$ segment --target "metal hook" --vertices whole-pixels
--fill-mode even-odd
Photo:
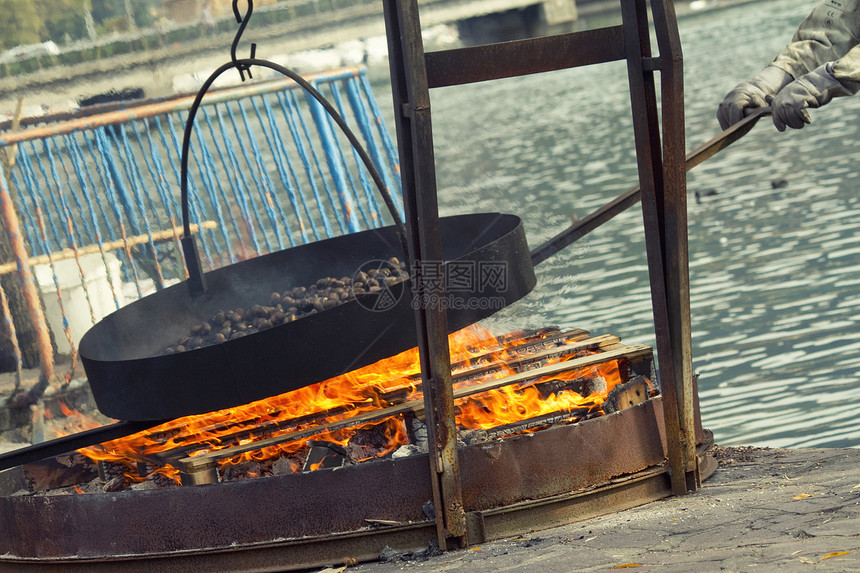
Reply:
[[[234,38],[231,48],[231,54],[232,60],[240,74],[241,81],[245,81],[245,77],[244,73],[248,72],[248,78],[252,78],[250,70],[250,65],[238,63],[238,59],[236,55],[236,50],[241,37],[248,23],[253,12],[253,0],[247,0],[248,8],[243,18],[238,9],[238,0],[233,0],[232,5],[233,11],[237,21],[240,25],[238,30]],[[250,59],[255,59],[256,43],[251,43]]]

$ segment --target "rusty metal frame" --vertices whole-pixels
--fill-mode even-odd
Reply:
[[[418,270],[423,260],[437,260],[439,237],[435,224],[438,214],[429,89],[624,59],[627,63],[641,195],[661,386],[666,405],[664,419],[672,492],[679,495],[699,488],[701,479],[696,452],[696,390],[692,370],[686,207],[686,174],[683,97],[683,59],[672,0],[652,0],[651,5],[659,56],[652,56],[648,11],[645,0],[621,0],[622,25],[600,30],[424,54],[417,0],[385,0],[384,5],[395,116],[409,232],[410,255]],[[433,432],[430,442],[437,529],[440,546],[445,548],[450,540],[461,545],[468,533],[463,513],[461,477],[453,431],[455,424],[450,388],[450,364],[444,335],[445,313],[423,308],[416,311],[416,320],[424,334],[419,341],[428,423]],[[662,140],[654,73],[661,72]],[[618,198],[625,208],[636,202]],[[435,294],[445,295],[442,286]]]
[[[400,153],[410,256],[418,271],[423,261],[441,261],[429,88],[623,59],[627,61],[661,382],[663,396],[615,414],[494,443],[457,449],[445,311],[439,306],[416,309],[430,455],[315,472],[194,488],[57,497],[0,497],[0,528],[15,535],[0,537],[0,571],[76,567],[80,570],[146,570],[156,563],[164,570],[184,570],[199,563],[200,569],[275,570],[334,562],[338,555],[367,560],[382,543],[408,548],[422,548],[433,531],[442,549],[492,539],[533,527],[545,527],[612,511],[695,489],[714,466],[700,468],[696,444],[708,440],[701,428],[691,362],[689,290],[687,256],[683,111],[682,60],[672,0],[651,0],[659,57],[651,56],[646,0],[621,0],[623,25],[601,31],[429,54],[424,54],[416,0],[384,0],[398,145]],[[102,540],[69,523],[86,523],[89,518],[111,524]],[[424,283],[418,274],[419,294],[445,295],[444,290]],[[661,73],[662,139],[654,75]],[[428,520],[421,507],[426,499],[432,499],[436,516]],[[529,54],[553,54],[535,65]],[[140,536],[139,531],[167,531],[170,535]],[[197,522],[214,526],[185,527]],[[668,457],[668,477],[662,463]],[[91,553],[80,551],[85,541]]]

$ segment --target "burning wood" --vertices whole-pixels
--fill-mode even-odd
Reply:
[[[159,485],[166,483],[200,484],[319,469],[386,456],[400,457],[427,451],[417,351],[413,350],[337,378],[264,401],[207,415],[186,417],[146,432],[81,451],[90,458],[110,462],[102,466],[120,469],[116,475],[103,476],[102,487],[121,489],[135,483]],[[616,336],[589,337],[586,331],[549,328],[535,331],[521,331],[498,337],[472,329],[452,335],[451,348],[455,403],[461,442],[469,444],[537,430],[560,423],[571,423],[626,407],[653,392],[629,365],[651,360],[650,347],[623,345]]]

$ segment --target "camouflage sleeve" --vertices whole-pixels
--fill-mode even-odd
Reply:
[[[834,77],[839,80],[849,80],[855,82],[860,82],[860,45],[855,45],[849,52],[840,58],[833,62],[832,69]]]
[[[772,65],[780,68],[797,78],[825,63],[832,61],[835,77],[856,80],[860,79],[860,51],[856,48],[860,42],[860,0],[822,0],[801,24],[791,41],[773,61]]]

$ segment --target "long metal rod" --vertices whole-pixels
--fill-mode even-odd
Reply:
[[[138,422],[123,421],[70,435],[11,451],[0,455],[0,471],[47,458],[134,434],[165,423],[165,420]]]
[[[533,265],[539,264],[562,249],[568,246],[640,201],[641,197],[641,188],[637,185],[576,222],[530,252]],[[708,141],[686,155],[685,167],[688,171],[727,147],[749,132],[760,118],[771,114],[770,108],[758,108],[755,112]]]
[[[187,110],[192,106],[195,99],[194,94],[175,98],[148,102],[131,107],[126,104],[120,109],[109,109],[102,112],[84,116],[68,116],[69,119],[36,126],[22,131],[5,131],[0,134],[0,147],[10,146],[21,142],[71,133],[76,131],[89,130],[122,122]],[[207,105],[285,90],[299,85],[287,77],[234,87],[214,89],[207,93],[203,103]],[[304,78],[311,83],[326,82],[357,75],[360,71],[355,66],[334,71],[308,75]],[[51,117],[65,118],[66,113]],[[39,121],[48,121],[46,116],[38,118]],[[111,108],[106,104],[97,109]]]

